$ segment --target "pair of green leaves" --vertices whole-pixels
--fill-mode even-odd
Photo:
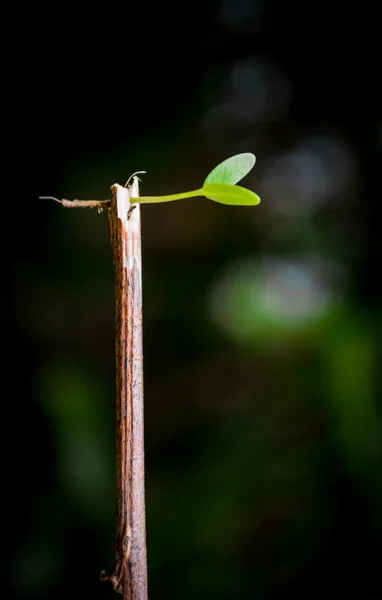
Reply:
[[[182,199],[195,196],[204,196],[211,200],[224,204],[240,206],[247,205],[256,205],[260,203],[260,199],[258,195],[244,187],[234,185],[239,181],[253,168],[256,160],[255,156],[251,153],[241,153],[227,159],[215,167],[209,174],[205,180],[202,188],[189,192],[164,196],[131,198],[131,202],[148,203],[165,202]]]
[[[209,174],[205,180],[202,189],[205,196],[210,199],[224,204],[233,205],[256,205],[260,203],[260,198],[252,191],[235,184],[248,174],[255,164],[257,158],[251,153],[243,153],[230,157],[215,167]]]

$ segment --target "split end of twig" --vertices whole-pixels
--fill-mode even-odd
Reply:
[[[59,199],[52,196],[39,196],[39,200],[51,200],[59,203],[63,206],[67,208],[97,208],[98,212],[102,212],[102,210],[110,208],[110,200],[98,201],[99,200],[92,201],[72,200],[72,201],[64,199]]]

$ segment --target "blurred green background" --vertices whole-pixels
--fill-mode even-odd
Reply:
[[[114,299],[112,257],[106,215],[91,211],[66,211],[56,204],[37,200],[38,195],[87,199],[107,199],[111,183],[124,183],[134,170],[147,170],[140,183],[143,196],[194,190],[217,163],[238,152],[254,152],[258,163],[242,183],[262,196],[259,207],[232,208],[201,199],[142,207],[147,536],[150,600],[195,599],[382,598],[382,460],[380,226],[378,219],[382,126],[378,92],[377,17],[357,3],[353,9],[327,2],[300,3],[265,0],[220,0],[190,3],[93,7],[83,14],[65,4],[37,11],[35,30],[22,40],[21,79],[26,101],[17,118],[23,133],[18,159],[20,188],[16,194],[18,242],[6,254],[10,273],[5,318],[9,364],[3,375],[13,383],[4,400],[4,598],[84,598],[104,600],[116,597],[110,585],[98,583],[100,569],[114,569],[115,467]]]

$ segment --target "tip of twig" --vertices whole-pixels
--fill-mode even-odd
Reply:
[[[104,570],[102,570],[100,574],[99,578],[101,582],[109,581],[110,579],[110,575]]]
[[[59,203],[62,204],[62,200],[56,198],[51,196],[39,196],[39,200],[51,200]]]
[[[52,200],[59,203],[66,208],[92,208],[96,207],[98,210],[98,212],[102,212],[102,210],[110,207],[110,200],[105,200],[101,201],[95,200],[86,201],[80,200],[71,200],[71,201],[64,199],[58,199],[52,196],[39,196],[39,199],[44,200]]]

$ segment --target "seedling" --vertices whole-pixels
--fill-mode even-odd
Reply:
[[[110,580],[117,592],[123,594],[123,600],[147,600],[147,578],[144,479],[143,371],[142,332],[142,285],[140,215],[140,204],[167,202],[199,196],[224,204],[240,206],[258,205],[261,199],[254,192],[236,185],[255,165],[255,156],[250,153],[242,153],[227,159],[214,168],[206,178],[201,188],[193,191],[164,196],[139,196],[137,173],[132,174],[124,188],[115,183],[111,188],[111,199],[102,201],[62,200],[45,196],[40,198],[54,200],[66,207],[97,207],[100,212],[104,209],[108,209],[110,235],[113,253],[115,274],[116,332],[116,391],[117,395],[116,410],[117,493],[116,552],[116,566],[112,575],[101,572],[101,581]]]
[[[239,181],[253,168],[256,160],[254,155],[250,153],[243,153],[230,157],[215,167],[208,175],[203,184],[202,188],[193,191],[170,195],[162,196],[153,196],[136,198],[132,197],[130,202],[149,203],[168,202],[198,196],[204,196],[207,198],[223,204],[240,206],[247,205],[256,205],[260,203],[260,198],[253,192],[240,186],[234,185]]]

